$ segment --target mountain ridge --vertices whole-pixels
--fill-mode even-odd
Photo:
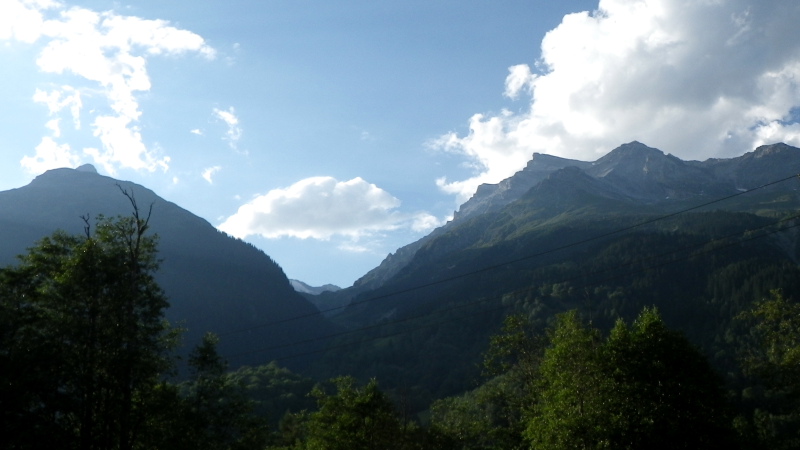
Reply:
[[[184,340],[188,347],[197,343],[205,332],[211,331],[221,335],[220,348],[223,356],[243,354],[245,349],[263,348],[266,341],[276,346],[323,335],[332,328],[318,313],[317,309],[293,289],[283,270],[270,257],[251,245],[222,233],[205,220],[162,198],[144,186],[100,175],[90,165],[79,169],[56,169],[45,172],[23,187],[0,192],[0,229],[6,238],[0,241],[0,265],[14,264],[15,256],[23,253],[38,240],[59,229],[72,234],[82,234],[84,223],[81,217],[129,215],[133,207],[119,190],[123,189],[135,198],[140,209],[147,210],[152,204],[151,230],[159,236],[159,258],[163,260],[156,277],[172,304],[165,313],[171,322],[186,329]],[[253,364],[292,353],[284,351],[269,351],[231,359],[231,365]],[[298,317],[307,316],[306,325],[300,327],[290,322],[268,326],[262,325]],[[305,364],[300,360],[288,364]],[[299,346],[310,350],[314,346]]]
[[[606,332],[619,319],[632,320],[643,306],[655,306],[670,323],[719,360],[720,368],[731,362],[722,334],[734,316],[774,288],[800,293],[800,234],[796,231],[800,192],[793,179],[800,170],[800,149],[782,144],[763,146],[740,157],[702,162],[684,161],[635,141],[593,165],[557,167],[520,196],[498,208],[455,220],[393,254],[391,272],[380,266],[369,273],[369,282],[328,295],[331,301],[348,297],[350,304],[330,320],[351,331],[347,338],[337,339],[319,367],[323,374],[350,373],[362,378],[376,377],[397,386],[414,386],[421,398],[446,396],[464,390],[476,376],[490,336],[499,332],[504,315],[521,313],[541,332],[557,313],[576,308]]]
[[[567,169],[572,176],[577,176],[575,169],[603,182],[595,187],[600,192],[605,192],[608,198],[616,197],[653,204],[709,199],[730,195],[760,186],[769,181],[784,177],[792,171],[800,174],[800,149],[781,143],[763,145],[739,157],[701,161],[683,160],[637,141],[621,145],[593,162],[579,161],[535,152],[525,168],[497,184],[480,186],[474,195],[461,206],[451,221],[429,234],[390,253],[379,265],[360,278],[351,286],[335,293],[337,303],[347,303],[366,291],[378,288],[399,274],[413,259],[418,251],[435,239],[477,216],[497,212],[523,197],[555,173]],[[558,197],[557,192],[550,192],[554,199]]]

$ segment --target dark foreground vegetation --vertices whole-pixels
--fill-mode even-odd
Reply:
[[[542,330],[525,316],[510,316],[485,351],[483,383],[463,395],[436,400],[423,411],[408,407],[400,389],[385,394],[376,381],[343,376],[319,384],[273,364],[230,371],[216,350],[216,336],[208,334],[186,359],[187,370],[178,376],[175,355],[181,332],[163,320],[168,301],[153,277],[158,267],[155,238],[147,234],[149,218],[135,206],[132,217],[86,219],[85,235],[55,234],[39,242],[16,265],[0,270],[0,448],[129,449],[662,449],[800,448],[800,305],[778,291],[738,315],[739,334],[728,336],[736,355],[726,374],[717,373],[705,356],[681,334],[668,328],[655,308],[644,307],[633,321],[619,320],[603,332],[575,310],[557,315]]]

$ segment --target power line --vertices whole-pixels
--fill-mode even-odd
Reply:
[[[735,237],[742,237],[742,239],[699,252],[692,253],[681,258],[665,261],[631,272],[620,274],[586,283],[579,287],[584,288],[600,284],[637,273],[643,273],[654,269],[686,260],[700,255],[712,253],[794,228],[800,227],[798,223],[746,238],[742,236],[800,218],[800,214],[781,219],[756,228],[733,233],[724,236],[656,255],[645,257],[612,267],[555,281],[554,284],[569,282],[579,279],[588,279],[593,276],[608,272],[613,272],[631,266],[704,247],[714,244],[723,242]],[[228,356],[233,358],[330,339],[344,335],[364,332],[370,330],[431,317],[431,314],[424,314],[337,333],[296,342],[261,348]],[[480,314],[507,308],[501,304],[493,308],[485,309],[453,319],[424,324],[416,328],[403,330],[390,334],[341,344],[323,349],[277,358],[278,361],[300,357],[376,340],[388,338],[426,328],[460,320]],[[535,290],[539,286],[531,286],[494,296],[486,297],[452,307],[439,309],[434,314],[446,313],[491,301],[500,300],[508,296],[515,296]]]
[[[340,306],[269,322],[253,326],[232,330],[219,334],[220,338],[239,333],[251,331],[262,328],[308,318],[335,311],[345,308],[375,301],[441,284],[497,269],[506,266],[560,251],[625,232],[719,203],[799,177],[800,175],[793,175],[774,181],[770,182],[749,190],[736,193],[698,205],[643,221],[636,224],[625,227],[543,251],[495,264],[471,271],[402,289],[388,293],[374,296],[355,302]]]
[[[282,361],[301,357],[319,353],[323,353],[328,351],[393,337],[426,328],[442,325],[447,323],[454,322],[480,314],[501,310],[507,307],[503,305],[498,305],[489,309],[482,309],[474,313],[459,317],[431,323],[424,324],[412,329],[401,330],[387,335],[379,336],[345,343],[312,351],[280,357],[275,359],[277,361]],[[692,255],[642,269],[636,272],[622,274],[607,278],[580,286],[582,288],[588,287],[606,282],[612,280],[629,276],[633,273],[642,273],[656,268],[686,260],[698,255]],[[774,233],[794,228],[800,227],[800,223],[785,228],[748,239],[744,241],[732,243],[719,248],[712,249],[702,253],[711,253],[732,246],[738,245],[744,242],[762,238]],[[497,296],[481,299],[475,302],[471,302],[470,305],[481,303],[491,300],[497,300],[509,295],[517,295],[537,289],[539,287],[533,286]],[[450,309],[445,309],[435,312],[437,313],[446,312]],[[248,355],[255,352],[247,352]],[[389,323],[380,325],[391,325]],[[415,318],[420,318],[423,316],[419,316]]]

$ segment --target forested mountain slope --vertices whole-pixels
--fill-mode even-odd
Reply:
[[[680,329],[712,356],[720,369],[733,364],[730,346],[735,340],[733,316],[776,287],[800,294],[799,245],[795,216],[800,208],[799,183],[793,176],[800,172],[800,149],[781,144],[763,147],[736,159],[686,162],[635,142],[624,145],[595,162],[557,167],[514,200],[455,220],[407,248],[402,265],[396,262],[380,282],[328,295],[353,295],[351,305],[333,319],[354,332],[337,340],[318,369],[323,374],[351,373],[366,378],[373,376],[398,389],[416,390],[419,398],[445,396],[466,388],[478,378],[478,362],[491,334],[497,331],[504,315],[521,312],[543,328],[556,313],[577,307],[596,326],[608,329],[618,317],[631,321],[644,306],[657,305],[668,325]]]
[[[184,340],[186,347],[194,346],[206,330],[221,334],[220,350],[224,356],[233,356],[267,346],[273,347],[305,340],[330,332],[328,324],[316,314],[316,309],[292,288],[282,269],[266,254],[246,243],[232,238],[216,230],[211,224],[174,204],[163,199],[145,187],[99,175],[90,165],[77,169],[57,169],[46,172],[24,187],[0,192],[0,265],[14,264],[15,256],[23,253],[39,239],[59,229],[75,234],[83,234],[85,224],[81,217],[94,217],[100,214],[107,216],[129,215],[133,209],[121,189],[134,196],[140,209],[145,213],[152,204],[151,231],[159,236],[159,258],[163,261],[156,279],[166,292],[171,304],[166,317],[175,325],[186,329]],[[232,357],[230,362],[235,365],[268,361],[285,353],[286,348]],[[249,331],[229,333],[298,316],[308,316],[301,325],[289,322],[255,328]],[[308,346],[298,346],[291,350],[314,350]],[[285,361],[292,366],[303,359]]]

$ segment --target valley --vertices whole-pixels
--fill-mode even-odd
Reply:
[[[536,432],[525,431],[522,417],[548,417],[502,403],[545,379],[549,349],[560,349],[557,330],[569,330],[575,338],[589,336],[599,350],[613,352],[616,333],[644,333],[646,321],[681,351],[708,362],[710,376],[698,361],[699,378],[717,376],[730,417],[718,432],[790,447],[797,435],[788,431],[800,410],[791,402],[800,386],[788,384],[785,392],[742,361],[754,349],[755,329],[744,317],[759,318],[757,309],[763,299],[788,302],[790,309],[800,294],[800,149],[783,144],[763,146],[737,158],[687,162],[635,141],[623,145],[591,163],[535,153],[525,169],[496,185],[482,185],[445,226],[393,252],[377,267],[345,289],[329,286],[318,290],[294,279],[291,283],[277,262],[253,246],[222,233],[206,222],[144,187],[97,174],[91,167],[47,171],[29,185],[0,193],[0,263],[15,266],[15,257],[58,229],[80,236],[86,224],[82,217],[130,215],[131,205],[121,191],[133,195],[139,208],[152,206],[152,232],[157,235],[159,269],[154,275],[170,303],[164,316],[183,331],[178,378],[186,382],[196,370],[186,366],[202,345],[219,353],[226,375],[217,375],[248,392],[263,417],[269,415],[271,429],[282,436],[271,448],[289,448],[290,439],[306,439],[278,429],[279,415],[312,427],[333,419],[323,415],[327,407],[347,408],[335,401],[371,396],[375,409],[387,408],[385,426],[395,432],[401,428],[391,410],[422,429],[424,448],[515,448],[528,440],[546,439]],[[508,434],[471,447],[466,437],[483,426]],[[526,366],[519,345],[539,342],[535,364]],[[484,365],[500,347],[505,369],[491,372]],[[323,384],[314,393],[318,410],[306,395],[316,381]],[[540,375],[517,379],[519,371],[529,370]],[[597,375],[609,369],[598,361]]]

